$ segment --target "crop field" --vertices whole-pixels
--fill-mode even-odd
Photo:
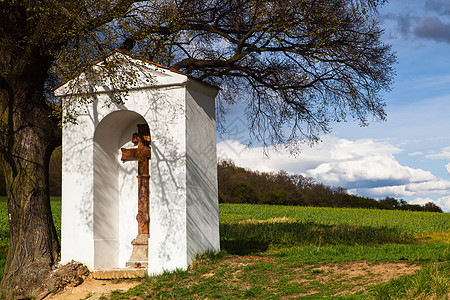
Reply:
[[[450,287],[450,214],[362,209],[346,209],[230,204],[220,204],[220,229],[221,249],[220,253],[207,253],[198,256],[189,269],[142,279],[140,285],[126,292],[116,291],[109,295],[104,295],[105,299],[176,299],[180,298],[205,299],[314,299],[322,298],[333,299],[449,299]],[[3,267],[8,241],[8,218],[5,199],[0,199],[0,263]],[[57,229],[60,230],[61,205],[59,199],[52,199],[52,208]]]
[[[450,231],[450,214],[441,214],[425,212],[416,212],[393,210],[363,209],[341,208],[315,207],[260,205],[236,204],[220,204],[220,219],[221,223],[234,223],[247,220],[266,220],[280,218],[287,218],[290,222],[312,223],[322,225],[364,226],[374,228],[395,228],[399,230],[403,233],[414,234],[429,234],[435,232]]]

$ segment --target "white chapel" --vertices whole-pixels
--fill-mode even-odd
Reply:
[[[177,269],[186,269],[196,254],[208,250],[219,251],[219,235],[215,109],[215,97],[219,89],[180,72],[134,57],[117,50],[95,66],[100,70],[105,63],[117,63],[116,74],[105,79],[84,73],[55,89],[55,95],[63,101],[71,101],[71,108],[77,112],[76,124],[68,123],[63,127],[62,214],[61,262],[66,263],[72,260],[81,262],[93,270],[145,268],[149,275]],[[113,104],[110,100],[118,90],[113,88],[115,81],[126,77],[122,72],[132,71],[133,81],[124,86],[124,102],[120,104]],[[145,149],[143,156],[134,156],[140,148]],[[89,87],[90,93],[86,93],[77,87]],[[81,103],[78,108],[74,103]]]

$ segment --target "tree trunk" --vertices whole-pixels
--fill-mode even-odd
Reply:
[[[59,259],[59,252],[60,248],[51,212],[49,193],[49,160],[52,152],[59,142],[60,138],[60,131],[55,122],[49,118],[51,111],[43,97],[43,87],[49,65],[48,59],[34,62],[25,62],[22,70],[11,72],[15,76],[3,77],[0,83],[0,128],[2,135],[0,142],[0,150],[1,161],[5,174],[6,190],[7,194],[10,232],[10,242],[9,251],[1,284],[0,298],[13,299],[30,298],[35,297],[45,289],[47,280],[52,268]]]

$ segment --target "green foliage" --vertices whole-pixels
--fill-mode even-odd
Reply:
[[[282,205],[287,205],[288,203],[288,196],[286,192],[282,190],[274,190],[265,194],[261,201],[263,204]]]
[[[434,203],[433,202],[429,202],[425,204],[424,205],[424,209],[425,211],[434,212],[438,212],[442,213],[443,212],[441,208]]]
[[[257,192],[256,194],[256,189],[251,186],[248,182],[236,182],[234,185],[233,192],[233,196],[242,200],[242,202],[247,203],[257,203],[258,201]]]

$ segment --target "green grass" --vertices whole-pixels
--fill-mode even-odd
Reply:
[[[431,299],[447,299],[450,286],[450,214],[359,209],[341,209],[325,208],[220,204],[221,253],[208,253],[198,256],[190,268],[185,271],[177,271],[143,279],[141,284],[127,292],[114,292],[108,297],[112,299],[131,299],[135,298],[160,299],[200,298],[217,299],[280,299],[284,298],[315,299]],[[421,271],[386,282],[376,282],[377,275],[373,273],[379,264],[384,268],[387,264],[407,266],[421,266]],[[0,198],[0,263],[6,255],[8,236],[6,202]],[[367,265],[367,270],[362,269],[360,275],[349,277],[344,273],[329,271],[353,267],[362,262]],[[53,199],[52,206],[56,227],[60,232],[61,205],[59,199]]]
[[[368,226],[326,225],[315,223],[310,221],[306,223],[299,221],[279,221],[275,222],[250,222],[224,223],[220,224],[221,242],[221,247],[227,249],[229,253],[240,254],[244,254],[257,251],[265,251],[272,245],[292,246],[313,245],[318,247],[326,245],[343,245],[347,246],[366,245],[372,246],[397,243],[408,244],[414,243],[415,239],[412,234],[404,233],[400,229],[386,227],[376,228]]]
[[[145,279],[142,284],[126,293],[114,292],[111,299],[129,299],[135,297],[154,299],[200,298],[219,299],[278,299],[282,298],[315,299],[379,299],[415,299],[419,297],[441,299],[448,298],[450,275],[448,271],[450,256],[450,214],[424,213],[359,209],[348,209],[220,204],[221,251],[217,257],[199,257],[189,270],[170,273]],[[407,269],[410,264],[422,266],[422,271],[385,283],[367,282],[376,277],[369,273],[351,278],[326,273],[322,268],[347,264],[351,266],[356,262],[364,262],[372,266],[392,264],[400,264]]]
[[[266,220],[280,218],[286,218],[290,220],[306,223],[310,222],[322,225],[363,226],[380,229],[386,228],[398,230],[405,233],[416,234],[450,231],[450,214],[442,214],[426,212],[395,211],[391,210],[364,209],[342,208],[312,207],[288,206],[256,205],[242,204],[220,204],[220,217],[221,223],[234,223],[246,220]]]
[[[373,293],[376,299],[449,299],[450,283],[450,263],[448,262],[437,264],[428,264],[414,276],[405,276],[378,286],[373,289]]]
[[[434,299],[447,299],[450,277],[448,271],[450,265],[447,261],[434,268],[434,264],[427,264],[417,274],[406,276],[380,284],[375,283],[369,271],[364,275],[353,277],[343,275],[346,271],[340,274],[329,273],[325,267],[346,268],[342,263],[331,264],[322,262],[318,263],[306,263],[300,259],[281,260],[262,254],[250,257],[231,256],[222,252],[217,255],[205,255],[199,256],[187,271],[179,271],[168,273],[158,276],[145,278],[140,285],[126,292],[115,291],[110,295],[111,299],[168,299],[290,299],[415,299]],[[377,266],[374,262],[368,266]]]

